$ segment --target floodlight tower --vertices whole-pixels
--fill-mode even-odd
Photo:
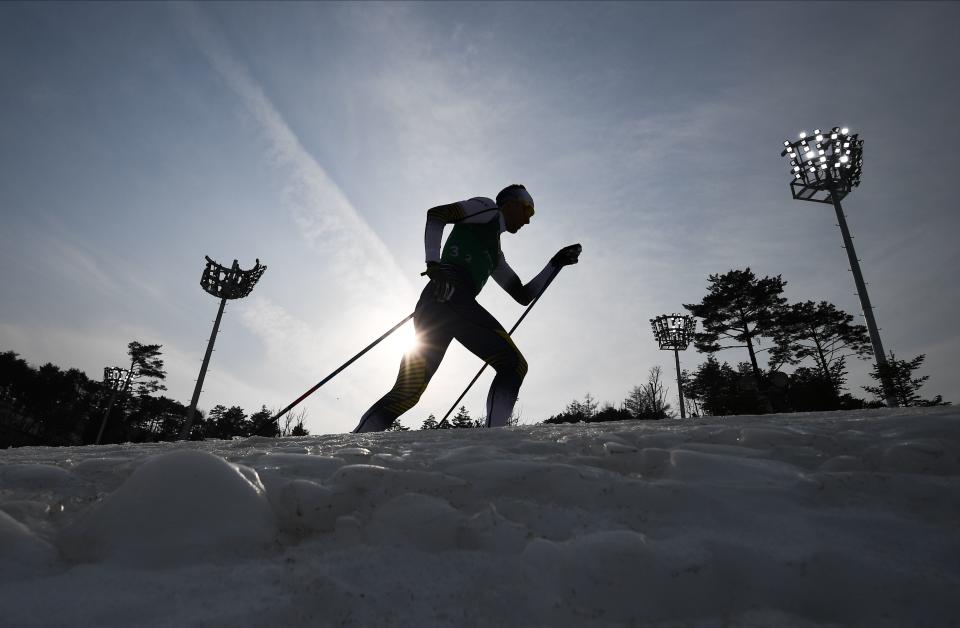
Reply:
[[[261,264],[257,258],[254,268],[247,270],[240,269],[238,261],[234,260],[232,267],[228,268],[217,263],[208,256],[204,256],[207,263],[201,278],[201,287],[210,294],[221,299],[219,307],[187,415],[181,434],[181,440],[189,439],[193,419],[219,327],[227,300],[247,297],[267,267]]]
[[[655,338],[661,350],[674,350],[675,357],[681,418],[686,418],[683,395],[679,356],[679,351],[687,349],[695,331],[696,321],[694,317],[689,315],[672,314],[659,316],[650,320]]]
[[[103,416],[101,424],[94,444],[99,446],[110,413],[115,403],[117,396],[121,389],[126,387],[124,380],[129,381],[132,372],[121,367],[104,367],[103,374],[103,382],[107,389],[111,391],[111,395]]]
[[[841,204],[843,198],[859,185],[862,166],[862,140],[846,128],[835,127],[826,134],[817,128],[811,137],[802,131],[796,141],[785,140],[781,156],[789,156],[793,180],[790,184],[793,198],[799,200],[833,204],[866,322],[888,406],[895,408],[897,404],[887,366],[886,358],[866,286]]]

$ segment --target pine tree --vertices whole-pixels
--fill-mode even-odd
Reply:
[[[873,354],[866,326],[853,324],[854,317],[825,301],[817,303],[807,301],[792,305],[784,311],[774,337],[776,345],[770,353],[770,368],[776,370],[784,364],[798,364],[806,358],[812,358],[820,375],[833,391],[834,396],[839,399],[846,378],[845,358],[853,354],[865,359]]]
[[[834,385],[842,386],[845,379],[845,372],[842,373],[844,358],[842,358],[833,365],[830,377],[826,378],[818,368],[799,367],[788,377],[788,386],[785,392],[788,398],[789,409],[798,412],[823,411],[841,409],[841,398]]]
[[[753,373],[758,389],[763,383],[757,359],[757,345],[762,337],[773,336],[787,300],[780,296],[786,284],[780,276],[758,279],[749,267],[744,270],[732,270],[722,275],[716,274],[709,276],[708,293],[699,304],[684,304],[684,308],[703,320],[703,331],[696,334],[694,340],[697,350],[709,354],[732,348],[747,348]],[[731,341],[736,344],[720,344]]]
[[[603,422],[629,420],[636,418],[631,413],[622,406],[618,408],[609,403],[604,403],[602,406],[592,418],[592,422]]]
[[[452,427],[457,428],[473,428],[473,422],[465,406],[461,406],[457,413],[454,417],[452,423]]]
[[[163,396],[153,396],[145,395],[138,398],[137,408],[128,416],[128,425],[132,428],[126,437],[133,442],[148,441],[176,440],[182,428],[187,408],[183,404]]]
[[[646,413],[646,396],[643,387],[639,386],[634,386],[628,394],[627,398],[623,401],[623,406],[633,419],[638,419],[643,417]]]
[[[420,429],[423,430],[433,429],[437,429],[438,424],[436,418],[433,414],[430,414],[423,422]]]
[[[565,412],[571,415],[579,415],[581,421],[589,421],[594,417],[597,412],[599,404],[592,394],[587,391],[582,402],[575,400],[568,404]]]
[[[277,437],[280,431],[277,421],[273,421],[273,412],[263,405],[260,410],[251,415],[249,419],[251,435],[255,435],[269,437]]]
[[[221,404],[216,404],[209,412],[207,416],[207,423],[205,433],[205,437],[210,438],[228,438],[223,435],[221,431],[221,426],[224,425],[223,416],[227,411],[227,407]]]
[[[720,364],[713,355],[709,355],[706,361],[699,366],[684,385],[684,391],[686,396],[695,400],[706,415],[723,415],[736,414],[737,398],[740,394],[738,382],[741,378],[740,374],[727,363]]]
[[[594,397],[588,392],[585,395],[583,402],[575,399],[568,404],[564,411],[545,420],[544,423],[550,424],[588,422],[592,421],[597,413],[598,403]]]
[[[701,405],[701,399],[691,395],[692,375],[687,369],[681,370],[680,381],[681,387],[688,416],[691,418],[699,418],[703,413]]]
[[[135,414],[142,398],[153,392],[167,389],[160,381],[166,378],[163,361],[160,357],[162,344],[147,345],[134,341],[128,344],[128,354],[131,361],[122,384],[111,392],[110,399],[104,411],[104,417],[100,424],[104,429],[103,439],[107,442],[118,442],[131,437],[132,426],[125,422],[125,414]],[[113,413],[119,409],[120,420],[112,419]],[[133,385],[138,399],[129,394]]]
[[[29,401],[29,391],[36,376],[36,371],[14,351],[6,351],[0,354],[0,400],[5,402],[18,409],[25,409]]]
[[[132,384],[136,384],[136,392],[139,396],[162,390],[166,390],[166,386],[160,383],[166,376],[163,359],[160,359],[162,344],[145,345],[135,341],[128,344],[128,351],[131,361],[131,365],[129,369],[125,391]]]
[[[410,428],[402,424],[399,420],[395,420],[385,431],[398,432],[410,431]]]
[[[227,408],[222,405],[217,405],[210,412],[207,436],[222,439],[230,439],[234,437],[242,437],[249,436],[251,432],[251,424],[241,406],[234,406]]]
[[[881,386],[863,386],[864,390],[874,395],[880,400],[886,400],[882,383],[884,375],[888,375],[894,397],[900,407],[921,406],[950,405],[942,400],[942,395],[937,395],[933,400],[925,400],[920,397],[919,390],[929,378],[928,374],[921,377],[913,377],[914,372],[921,366],[925,359],[925,354],[921,354],[909,361],[896,359],[892,350],[885,368],[875,364],[873,370],[869,375],[874,380],[881,382]]]

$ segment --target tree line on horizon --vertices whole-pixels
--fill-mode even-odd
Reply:
[[[129,363],[120,378],[111,382],[91,380],[83,371],[73,368],[63,370],[49,362],[35,369],[13,351],[0,352],[0,448],[23,445],[59,446],[104,443],[169,441],[178,439],[185,423],[187,406],[166,396],[153,394],[167,389],[162,382],[166,377],[160,344],[128,343]],[[207,413],[197,411],[190,435],[191,440],[256,436],[272,437],[310,434],[303,424],[305,413],[287,414],[282,425],[272,420],[273,412],[264,406],[249,415],[241,407],[216,405]]]
[[[946,405],[941,395],[925,400],[918,391],[929,377],[915,374],[926,359],[923,354],[901,361],[891,351],[885,373],[874,363],[870,376],[878,385],[863,387],[875,399],[865,400],[847,392],[847,358],[870,359],[873,354],[866,327],[854,323],[854,317],[825,301],[788,304],[782,295],[786,282],[780,276],[759,278],[748,268],[708,276],[707,293],[700,302],[683,306],[703,324],[692,340],[697,351],[708,356],[695,370],[681,372],[684,403],[690,417],[856,409],[883,406],[888,392],[902,406]],[[34,369],[11,350],[0,354],[0,448],[15,445],[77,445],[105,443],[178,440],[188,411],[184,404],[156,393],[165,390],[161,344],[128,343],[129,365],[113,383],[92,380],[77,368],[62,370],[50,362]],[[661,366],[649,368],[647,383],[633,387],[619,405],[599,402],[588,392],[582,400],[572,400],[563,410],[541,422],[546,424],[627,420],[658,420],[677,416],[668,399]],[[239,406],[217,405],[207,413],[197,413],[190,439],[307,435],[304,412],[286,415],[281,426],[266,405],[249,414]],[[484,427],[485,417],[474,419],[463,405],[451,421],[429,415],[418,429],[456,429]],[[731,349],[746,349],[749,360],[731,364],[719,361],[716,354]],[[760,367],[760,354],[767,353],[767,368]],[[885,375],[893,388],[889,391],[882,389]],[[409,430],[397,420],[391,430]]]
[[[485,415],[474,420],[465,406],[461,406],[452,419],[448,421],[446,416],[438,421],[435,415],[431,413],[427,418],[423,420],[418,430],[445,429],[482,428],[486,426],[486,419]],[[397,420],[386,431],[411,431],[411,428],[407,427]],[[516,425],[518,421],[518,416],[511,417],[510,424]]]
[[[709,275],[707,293],[699,303],[684,304],[684,308],[703,323],[692,340],[697,351],[708,356],[694,371],[681,370],[681,382],[685,407],[691,417],[858,409],[883,406],[888,391],[901,407],[947,405],[940,395],[924,400],[918,391],[930,377],[915,375],[927,357],[923,354],[903,361],[890,352],[885,369],[874,363],[869,375],[878,385],[863,387],[874,399],[861,399],[847,391],[847,358],[870,359],[874,354],[866,326],[853,323],[855,318],[827,301],[790,303],[782,296],[786,283],[781,276],[759,278],[748,268]],[[659,419],[677,416],[668,403],[662,407],[654,405],[652,411],[638,412],[632,399],[639,387],[617,408],[607,402],[599,411],[588,392],[584,402],[575,401],[545,422],[585,422],[632,419]],[[735,366],[719,361],[715,354],[731,349],[746,349],[749,361],[738,361]],[[659,366],[656,375],[652,371],[646,387],[651,390],[659,385]],[[767,368],[761,367],[759,355],[768,353]],[[886,376],[892,388],[886,392],[882,382]],[[783,370],[787,367],[794,367],[790,374]]]

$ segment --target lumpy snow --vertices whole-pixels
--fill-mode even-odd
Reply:
[[[253,553],[271,545],[276,537],[276,522],[256,473],[233,464],[212,453],[193,450],[179,450],[151,456],[135,469],[124,483],[90,508],[76,521],[65,528],[60,536],[60,547],[65,557],[74,562],[119,562],[141,567],[173,565]]]
[[[949,407],[787,415],[459,430],[62,448],[25,448],[0,451],[0,624],[7,626],[804,626],[960,626],[960,415]]]

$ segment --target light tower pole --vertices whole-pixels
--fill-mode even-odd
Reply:
[[[661,350],[674,350],[681,418],[686,418],[683,396],[682,382],[679,359],[679,351],[687,349],[695,331],[696,321],[694,317],[689,315],[672,314],[659,316],[650,320],[655,338]]]
[[[104,367],[103,376],[104,385],[111,391],[111,395],[103,416],[94,444],[99,445],[107,423],[110,414],[115,403],[116,399],[122,388],[125,388],[124,379],[128,381],[132,372],[121,367]]]
[[[835,127],[826,134],[815,128],[812,137],[801,131],[797,141],[785,140],[781,156],[789,156],[793,179],[790,185],[793,199],[832,204],[835,210],[842,237],[870,338],[888,407],[897,407],[884,350],[859,262],[841,204],[842,199],[860,184],[862,165],[862,140],[846,128]]]
[[[248,296],[266,268],[257,259],[254,267],[248,270],[240,269],[238,261],[234,260],[232,267],[228,268],[217,263],[206,255],[206,265],[201,278],[201,287],[212,296],[220,298],[220,303],[192,398],[181,434],[181,439],[185,440],[189,439],[195,412],[227,300],[238,299]]]

